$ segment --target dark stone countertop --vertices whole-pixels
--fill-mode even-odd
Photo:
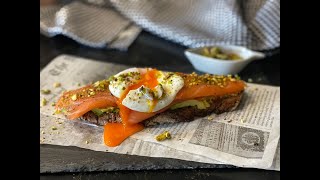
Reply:
[[[159,158],[153,158],[124,155],[119,155],[112,153],[105,153],[86,150],[75,147],[65,147],[49,145],[40,145],[40,165],[48,165],[57,168],[67,162],[78,164],[81,171],[82,157],[96,159],[95,162],[100,165],[100,169],[92,167],[96,172],[67,173],[67,172],[55,174],[40,174],[41,179],[63,178],[90,179],[116,178],[145,179],[181,178],[188,179],[210,179],[214,177],[220,179],[280,179],[280,172],[246,168],[220,168],[224,166],[217,166],[205,164],[171,159]],[[183,54],[185,47],[173,43],[157,37],[146,32],[142,32],[128,50],[124,51],[90,48],[77,43],[72,40],[62,36],[50,38],[40,35],[40,70],[48,64],[52,59],[61,54],[67,54],[94,59],[101,61],[130,65],[150,66],[168,70],[185,72],[189,73],[195,70]],[[245,80],[251,78],[254,83],[265,84],[280,86],[280,52],[263,60],[251,62],[239,75]],[[133,162],[141,163],[137,166],[132,166]],[[122,171],[103,171],[106,170],[115,170],[118,169]],[[161,168],[164,170],[153,170]],[[81,157],[77,158],[80,153]]]

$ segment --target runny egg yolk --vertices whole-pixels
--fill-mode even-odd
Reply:
[[[104,127],[104,142],[107,146],[112,147],[117,146],[120,144],[127,138],[133,134],[140,131],[144,128],[143,124],[140,123],[136,124],[132,124],[128,123],[128,118],[132,110],[131,110],[123,105],[122,106],[122,101],[126,96],[129,92],[130,90],[134,90],[141,87],[143,85],[151,89],[154,89],[159,83],[157,79],[157,75],[158,71],[154,69],[147,70],[147,71],[144,75],[143,73],[141,78],[137,83],[130,86],[126,89],[126,90],[117,101],[117,104],[120,110],[120,116],[122,120],[122,123],[107,123]],[[151,105],[150,108],[150,112],[151,112],[157,103],[157,100],[153,100]]]

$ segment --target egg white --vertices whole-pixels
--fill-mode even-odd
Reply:
[[[174,73],[170,73],[159,71],[158,70],[157,79],[159,83],[152,91],[149,87],[142,86],[134,90],[130,90],[124,99],[123,98],[122,104],[128,108],[140,112],[153,112],[158,111],[169,105],[175,98],[177,94],[184,85],[184,81],[182,77]],[[117,82],[111,81],[109,87],[111,93],[115,96],[119,98],[125,90],[127,88],[137,82],[143,73],[144,73],[148,70],[145,68],[130,68],[115,75],[115,78],[122,74],[130,72],[139,72],[140,74],[130,79],[130,82]],[[154,101],[158,101],[153,108],[152,108]]]
[[[115,75],[113,79],[110,81],[109,85],[109,89],[112,94],[118,98],[122,97],[121,96],[125,91],[125,89],[137,82],[141,76],[139,75],[132,76],[128,77],[129,79],[129,81],[121,81],[119,80],[119,76],[132,72],[135,73],[139,73],[140,75],[141,68],[129,68]]]

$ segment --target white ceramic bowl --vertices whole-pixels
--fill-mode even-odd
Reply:
[[[199,48],[189,49],[188,48],[185,52],[186,56],[194,67],[196,69],[202,72],[213,74],[223,75],[232,74],[236,74],[238,73],[253,60],[261,59],[266,58],[264,54],[259,52],[253,51],[241,46],[236,46],[226,45],[224,46],[217,45],[213,46]],[[210,48],[212,47],[216,47],[220,48],[223,52],[228,53],[234,53],[240,56],[242,60],[222,60],[209,57],[208,57],[201,55],[202,51],[203,48]]]

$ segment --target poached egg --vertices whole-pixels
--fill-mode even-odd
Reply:
[[[160,110],[164,108],[170,104],[174,100],[176,95],[184,85],[184,81],[183,78],[176,74],[171,72],[165,72],[150,68],[131,68],[121,72],[117,74],[110,80],[109,89],[113,95],[121,100],[122,105],[132,110],[140,112],[155,112]]]

